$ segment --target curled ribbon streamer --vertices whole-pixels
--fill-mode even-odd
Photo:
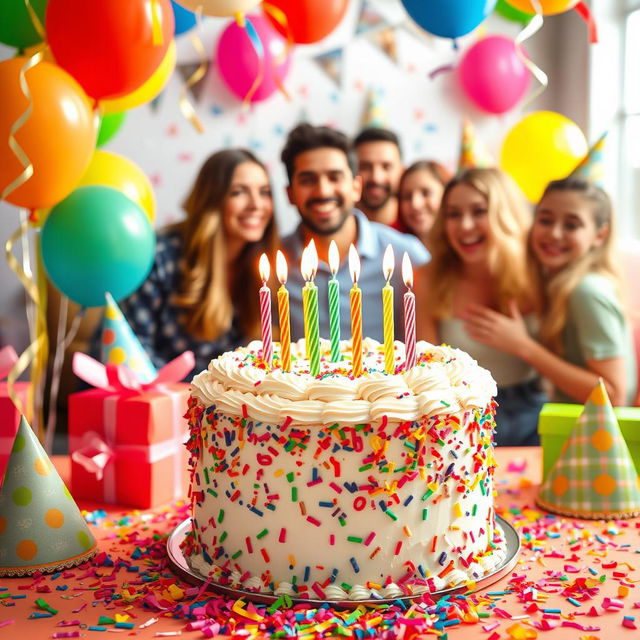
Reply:
[[[154,46],[161,46],[164,44],[164,40],[159,12],[158,0],[151,0],[151,8],[152,30],[152,42]]]
[[[251,87],[245,96],[243,101],[243,105],[245,109],[248,107],[252,97],[263,80],[264,74],[264,48],[255,28],[249,19],[246,17],[246,32],[258,58],[258,63],[259,65],[258,72]]]
[[[452,72],[456,67],[452,64],[446,64],[448,65],[443,65],[436,68],[431,71],[428,76],[430,80],[434,80],[438,75],[445,73]]]
[[[529,105],[545,91],[549,83],[547,74],[531,60],[527,57],[522,48],[522,44],[540,30],[544,22],[542,15],[542,9],[538,0],[530,0],[536,12],[530,21],[517,35],[515,39],[515,50],[518,57],[525,66],[541,85],[525,100],[521,108],[524,110]]]
[[[42,40],[46,40],[46,36],[44,28],[38,16],[32,6],[30,0],[23,0],[34,28],[39,36]]]
[[[283,63],[293,46],[293,34],[285,13],[279,8],[263,1],[262,7],[264,11],[284,29],[286,36],[286,42],[283,51],[279,54],[275,60],[273,71],[276,85],[279,91],[284,95],[287,100],[291,101],[291,97],[281,79],[276,73],[275,66]]]
[[[245,17],[244,13],[240,12],[236,12],[234,15],[237,24],[240,28],[244,28],[245,26]]]
[[[50,454],[53,452],[53,443],[56,425],[56,415],[58,394],[62,367],[65,353],[78,331],[81,322],[85,314],[85,308],[81,309],[75,317],[66,335],[64,330],[66,326],[68,311],[68,297],[63,295],[61,299],[59,312],[57,332],[57,339],[54,354],[53,366],[51,376],[49,410],[46,427],[45,438],[45,451]]]
[[[45,379],[47,367],[49,344],[47,328],[47,318],[46,314],[48,297],[47,292],[47,280],[41,253],[40,235],[37,233],[35,242],[36,264],[36,285],[39,297],[39,304],[34,307],[36,311],[36,336],[40,336],[39,347],[34,359],[31,370],[31,384],[29,391],[28,401],[33,403],[33,428],[39,431],[44,423],[42,415]]]
[[[574,8],[577,13],[584,19],[588,27],[589,37],[589,41],[592,45],[598,43],[598,33],[596,21],[590,9],[586,4],[587,3],[580,1]]]
[[[41,62],[44,56],[44,51],[39,51],[28,59],[22,67],[19,76],[19,85],[28,102],[27,108],[16,120],[12,125],[9,132],[8,145],[16,156],[23,167],[22,173],[5,187],[0,195],[0,200],[6,200],[7,196],[28,181],[33,174],[34,170],[33,165],[24,151],[17,141],[15,135],[18,131],[26,122],[33,112],[33,102],[31,93],[26,80],[26,72]]]
[[[200,65],[186,81],[180,91],[179,105],[181,112],[185,118],[194,128],[199,133],[204,133],[205,129],[187,95],[188,90],[205,76],[208,66],[208,61],[206,53],[200,37],[194,33],[190,33],[190,40],[194,48],[199,55]],[[200,33],[202,25],[202,6],[200,5],[196,11],[197,32]]]

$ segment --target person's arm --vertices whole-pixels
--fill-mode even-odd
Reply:
[[[510,309],[511,315],[507,316],[493,310],[477,305],[470,306],[465,316],[466,329],[470,336],[478,341],[516,356],[529,364],[559,389],[579,402],[584,403],[600,378],[602,378],[613,405],[625,405],[626,383],[625,361],[622,356],[599,359],[586,358],[586,369],[568,362],[540,344],[528,334],[526,326],[514,302]]]

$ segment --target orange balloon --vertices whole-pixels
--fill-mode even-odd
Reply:
[[[539,0],[543,15],[548,15],[561,13],[567,11],[575,6],[579,0]],[[511,5],[515,8],[528,13],[536,13],[535,3],[532,3],[531,0],[507,0],[507,3]]]
[[[6,196],[6,200],[14,205],[31,209],[50,207],[64,198],[73,190],[85,171],[94,151],[97,133],[96,121],[90,101],[78,83],[65,71],[53,64],[46,62],[41,62],[26,72],[25,77],[30,91],[33,110],[25,122],[13,136],[33,166],[33,175],[23,184]],[[22,173],[23,166],[9,145],[9,137],[12,126],[27,109],[29,102],[20,87],[19,79],[20,71],[29,58],[20,57],[0,62],[0,193]]]

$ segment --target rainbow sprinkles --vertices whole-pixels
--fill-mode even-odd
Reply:
[[[275,367],[267,369],[260,355],[262,342],[255,342],[213,360],[207,370],[194,377],[189,413],[190,427],[192,530],[186,541],[185,552],[193,569],[223,585],[250,591],[315,600],[369,600],[436,592],[453,585],[472,584],[505,561],[505,536],[496,524],[493,506],[493,443],[495,381],[470,356],[459,350],[418,341],[416,366],[404,372],[404,344],[394,343],[395,374],[385,373],[385,350],[376,340],[363,340],[363,375],[352,377],[350,342],[341,342],[342,361],[332,363],[330,342],[320,340],[320,372],[311,376],[303,340],[291,345],[291,372],[277,368],[280,345],[274,342]]]

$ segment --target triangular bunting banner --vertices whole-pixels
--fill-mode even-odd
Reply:
[[[331,78],[338,87],[342,84],[343,60],[343,49],[339,48],[313,57],[313,59],[329,78]]]
[[[386,26],[387,22],[377,9],[372,4],[369,0],[363,0],[355,32],[356,35],[361,35]]]
[[[182,64],[177,64],[176,69],[185,83],[187,82],[200,67],[202,63],[184,63]],[[192,95],[194,100],[198,103],[206,85],[207,73],[201,79],[191,86],[189,87],[189,91]]]
[[[640,491],[637,473],[626,443],[622,435],[604,385],[601,380],[599,385],[591,392],[583,411],[565,444],[558,459],[541,487],[537,500],[538,504],[546,510],[573,517],[595,519],[618,519],[640,515]]]
[[[396,65],[398,61],[398,58],[396,32],[394,27],[387,27],[371,32],[368,36],[369,40],[388,56]]]

